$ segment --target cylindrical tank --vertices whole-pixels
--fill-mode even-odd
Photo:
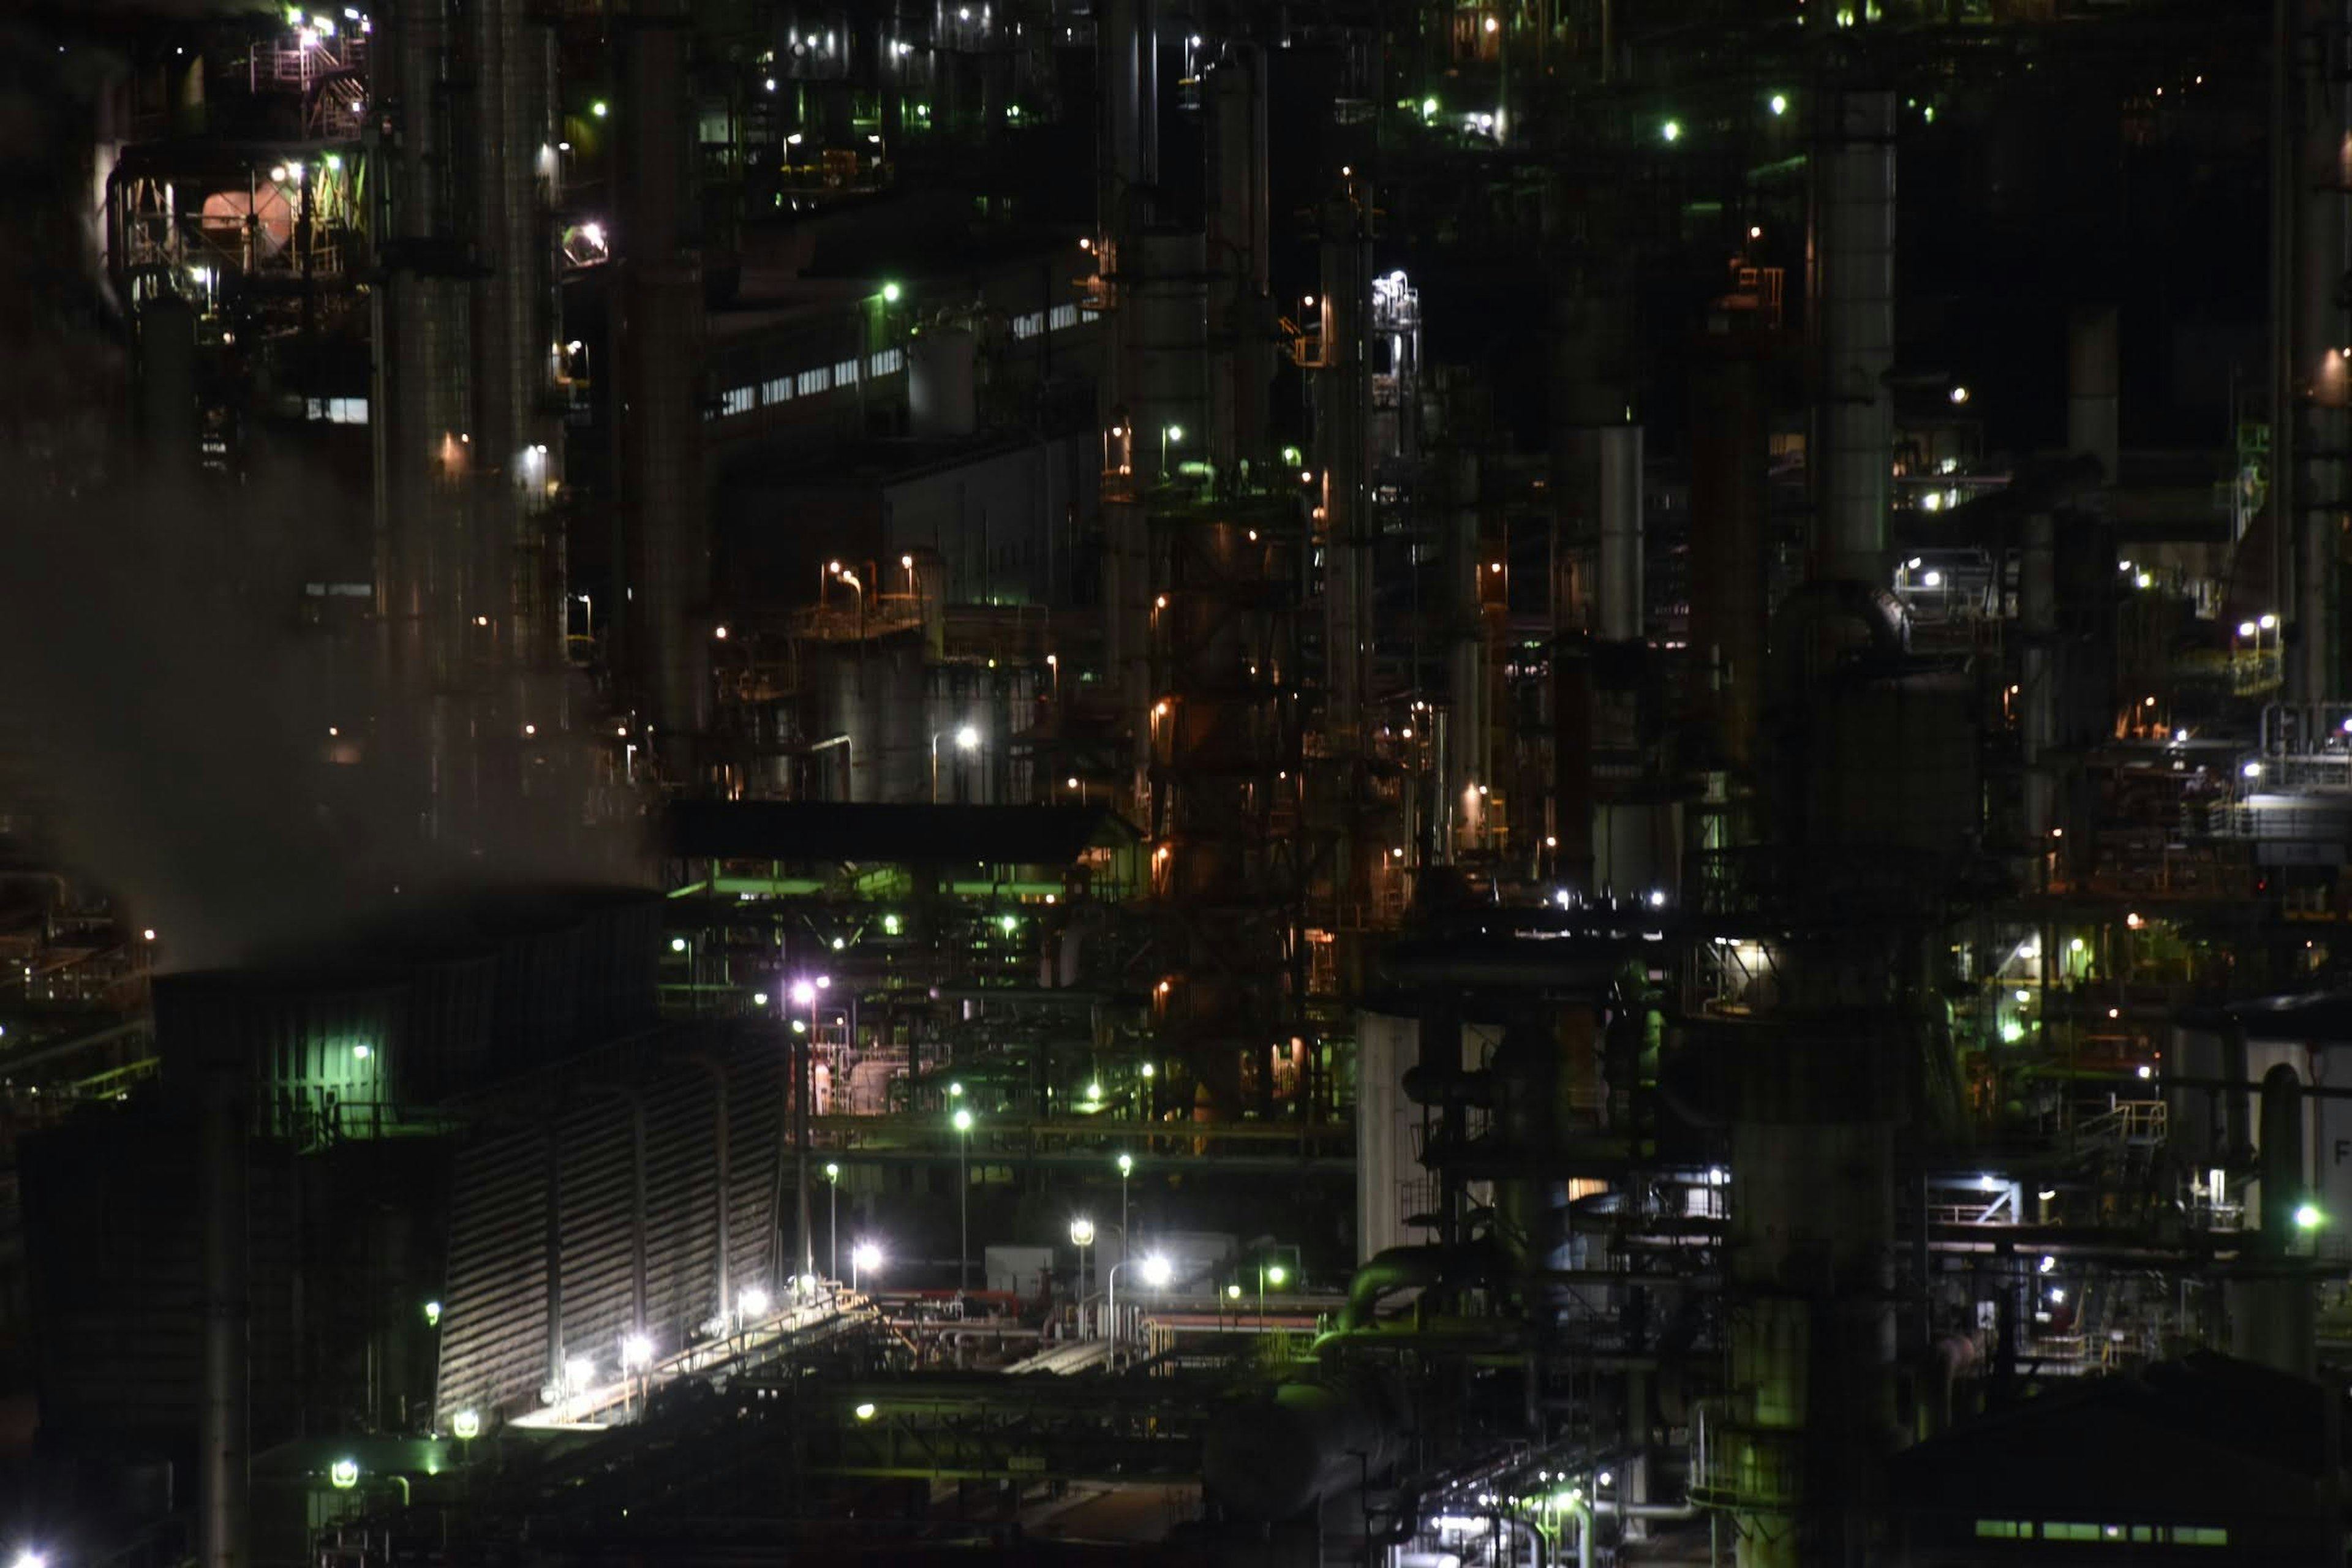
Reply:
[[[910,341],[907,350],[910,430],[915,437],[928,438],[971,437],[978,426],[976,353],[974,339],[970,331],[959,328],[930,331]]]

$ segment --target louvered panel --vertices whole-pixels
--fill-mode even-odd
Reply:
[[[620,1089],[582,1086],[538,1128],[483,1137],[457,1161],[440,1348],[438,1405],[445,1415],[465,1406],[509,1411],[535,1407],[549,1378],[545,1240],[550,1129],[560,1162],[563,1342],[566,1355],[591,1358],[601,1378],[614,1375],[622,1336],[635,1326],[633,1102]],[[647,1331],[664,1354],[683,1345],[717,1306],[716,1084],[701,1059],[673,1058],[647,1069],[637,1089],[646,1120]],[[755,1042],[725,1058],[730,1156],[730,1244],[735,1285],[770,1281],[772,1200],[784,1075],[772,1047]]]

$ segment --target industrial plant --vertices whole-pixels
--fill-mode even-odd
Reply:
[[[1179,1568],[1957,1568],[2042,1563],[2345,1564],[2352,1538],[2352,5],[2295,0],[12,0],[0,16],[0,1568],[1146,1563]]]

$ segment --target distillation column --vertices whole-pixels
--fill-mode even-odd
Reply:
[[[703,625],[709,588],[710,556],[698,385],[704,321],[694,139],[686,94],[688,15],[680,0],[641,5],[616,34],[617,94],[614,168],[621,311],[614,345],[618,361],[621,556],[630,595],[615,623],[624,631],[623,667],[632,671],[655,755],[673,783],[690,781],[696,742],[707,726],[710,658]]]
[[[528,16],[525,0],[490,0],[473,7],[468,22],[473,77],[471,232],[478,237],[489,268],[472,284],[474,426],[471,438],[483,476],[481,550],[485,581],[504,590],[497,603],[481,608],[520,689],[504,717],[514,734],[526,721],[545,729],[562,719],[565,576],[560,530],[551,525],[550,502],[561,481],[562,425],[548,401],[559,350],[550,214],[561,196],[554,59],[550,29]]]
[[[1148,519],[1140,498],[1159,460],[1159,433],[1148,428],[1143,387],[1145,327],[1139,300],[1145,271],[1141,253],[1157,173],[1156,16],[1153,0],[1106,0],[1097,26],[1104,119],[1099,133],[1097,259],[1109,289],[1109,348],[1100,391],[1106,450],[1103,492],[1103,603],[1106,679],[1118,693],[1120,709],[1133,738],[1133,760],[1140,795],[1150,762],[1151,587]]]
[[[1271,297],[1266,139],[1266,86],[1263,56],[1253,45],[1228,44],[1223,58],[1206,72],[1205,94],[1210,111],[1208,233],[1210,376],[1208,456],[1222,482],[1241,475],[1244,464],[1263,460],[1275,336]]]
[[[1820,527],[1814,550],[1817,577],[1884,583],[1891,487],[1893,407],[1888,378],[1893,368],[1895,317],[1895,108],[1891,91],[1831,92],[1816,159],[1813,224],[1809,256],[1816,349],[1815,500]]]
[[[372,295],[375,464],[375,607],[389,689],[410,699],[394,710],[407,728],[393,753],[417,759],[401,794],[425,837],[463,839],[475,818],[473,724],[463,702],[473,675],[471,625],[479,599],[470,502],[476,460],[470,397],[472,303],[465,249],[457,231],[453,178],[466,131],[449,91],[453,52],[460,43],[442,0],[400,0],[381,19],[369,153],[375,171],[373,224],[383,278]]]
[[[2287,479],[2288,496],[2273,514],[2287,522],[2276,543],[2286,570],[2279,609],[2287,624],[2284,679],[2290,701],[2317,701],[2336,694],[2338,640],[2335,620],[2335,575],[2347,505],[2344,455],[2352,437],[2352,375],[2343,349],[2348,339],[2343,280],[2352,267],[2352,183],[2346,165],[2352,150],[2352,94],[2346,91],[2346,54],[2352,29],[2352,7],[2343,0],[2279,0],[2283,21],[2292,16],[2294,32],[2283,39],[2281,70],[2294,75],[2279,84],[2282,110],[2293,117],[2279,160],[2289,180],[2280,237],[2289,244],[2280,280],[2282,300],[2293,300],[2282,401],[2294,411],[2276,468]]]
[[[1836,995],[1880,958],[1879,945],[1855,931],[1841,951],[1781,952],[1784,1010],[1752,1023],[1713,1023],[1693,1036],[1729,1118],[1730,1189],[1725,1254],[1730,1291],[1728,1404],[1708,1485],[1729,1500],[1738,1529],[1738,1568],[1803,1568],[1859,1563],[1877,1503],[1883,1458],[1895,1444],[1895,1154],[1896,1127],[1905,1117],[1906,1059],[1890,1038],[1895,1014]]]

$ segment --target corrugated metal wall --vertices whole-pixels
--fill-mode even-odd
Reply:
[[[636,1073],[582,1074],[549,1092],[543,1116],[478,1137],[456,1155],[436,1401],[444,1419],[458,1409],[531,1410],[555,1371],[555,1352],[594,1359],[601,1377],[614,1376],[620,1338],[636,1324],[638,1117],[643,1117],[646,1303],[644,1324],[661,1354],[676,1350],[718,1309],[718,1155],[722,1080],[728,1162],[729,1277],[733,1289],[775,1283],[771,1254],[785,1054],[769,1038],[713,1045],[707,1056],[677,1049],[639,1057]],[[551,1340],[548,1257],[551,1184],[558,1201],[561,1332]]]

